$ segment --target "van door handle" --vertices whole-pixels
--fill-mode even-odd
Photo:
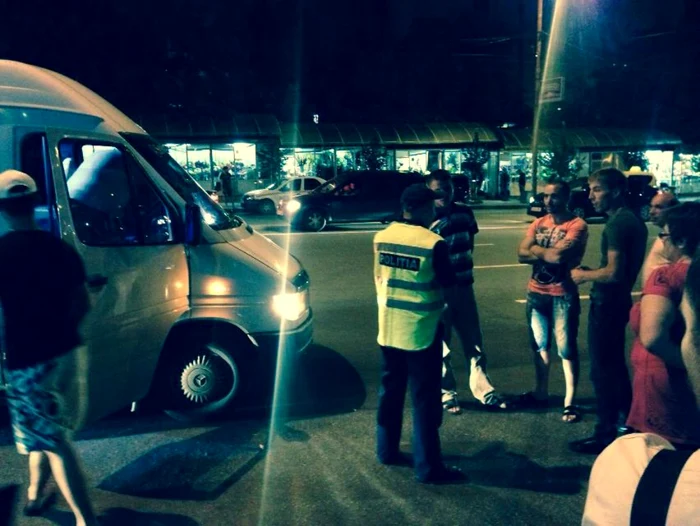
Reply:
[[[108,281],[108,277],[100,274],[94,274],[89,276],[88,276],[86,280],[88,287],[94,288],[98,288],[102,287],[106,285]]]

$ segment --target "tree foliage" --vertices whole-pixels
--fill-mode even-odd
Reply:
[[[483,179],[484,165],[490,160],[490,151],[481,144],[477,133],[472,144],[462,149],[462,170],[464,174],[469,176],[473,180],[482,181]]]
[[[558,141],[556,141],[552,150],[543,152],[539,154],[539,162],[544,177],[550,179],[561,179],[567,181],[574,179],[578,174],[581,169],[581,162],[578,156],[576,149],[568,142],[565,134],[561,134]]]
[[[694,155],[691,159],[691,170],[695,173],[700,173],[700,155]]]
[[[259,178],[266,179],[279,180],[286,161],[292,150],[281,149],[278,141],[273,141],[269,143],[261,143],[257,145],[256,154],[257,162],[259,170]]]
[[[619,154],[626,170],[628,170],[637,165],[643,172],[647,171],[649,165],[649,161],[644,151],[626,151]]]
[[[373,171],[385,169],[387,162],[387,158],[386,149],[375,142],[363,146],[360,154],[362,167],[368,170],[372,170]]]

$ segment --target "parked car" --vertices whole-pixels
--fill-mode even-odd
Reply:
[[[274,214],[279,204],[279,200],[283,197],[298,193],[311,191],[327,182],[319,177],[307,176],[284,179],[271,184],[265,188],[250,191],[244,194],[241,205],[245,210],[258,212],[264,214]]]
[[[322,231],[328,224],[350,222],[392,221],[399,217],[401,192],[410,184],[425,182],[424,176],[416,173],[404,173],[393,171],[358,171],[336,177],[310,193],[297,196],[284,202],[278,209],[278,214],[285,216],[295,230]]]
[[[650,184],[655,180],[651,174],[628,175],[628,188],[626,196],[627,204],[645,221],[649,221],[650,203],[652,198],[657,193],[658,189]],[[577,178],[571,185],[571,195],[568,208],[577,216],[584,219],[591,217],[604,217],[604,215],[596,212],[589,199],[588,178]],[[530,198],[527,214],[536,217],[541,217],[547,214],[544,202],[544,194],[541,192]]]

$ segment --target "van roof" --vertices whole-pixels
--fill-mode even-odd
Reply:
[[[99,119],[115,133],[122,132],[145,133],[143,129],[107,101],[81,84],[53,71],[15,61],[0,60],[0,107],[46,110],[91,116]]]

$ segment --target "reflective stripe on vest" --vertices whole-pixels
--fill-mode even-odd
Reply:
[[[398,253],[422,257],[432,257],[432,248],[428,249],[420,247],[396,244],[397,243],[378,242],[380,243],[376,243],[376,250],[380,252]]]
[[[444,305],[442,289],[436,279],[433,267],[433,250],[436,243],[443,238],[423,227],[401,223],[394,223],[375,236],[374,244],[375,260],[375,277],[377,292],[379,315],[379,330],[378,341],[380,345],[407,350],[420,350],[429,347],[433,341]]]

